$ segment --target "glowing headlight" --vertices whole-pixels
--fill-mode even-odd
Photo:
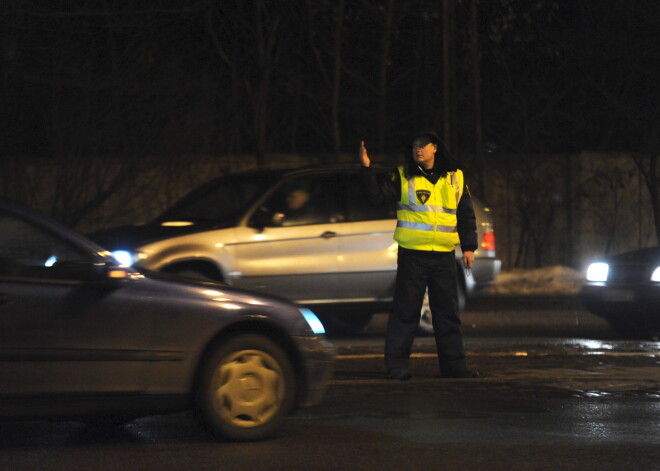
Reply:
[[[660,282],[660,266],[659,266],[657,267],[656,267],[651,277],[651,281],[658,282]]]
[[[316,315],[310,310],[306,308],[300,308],[299,310],[307,322],[309,326],[314,334],[325,334],[325,329],[322,323]]]
[[[586,275],[586,280],[593,282],[603,282],[607,281],[609,269],[609,264],[602,262],[597,262],[589,265]]]
[[[131,252],[124,250],[118,250],[111,252],[111,255],[119,262],[120,266],[132,266],[135,261],[135,257]]]

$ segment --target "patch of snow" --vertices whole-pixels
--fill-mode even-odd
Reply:
[[[549,295],[569,295],[578,293],[580,289],[583,279],[582,274],[568,267],[558,265],[533,269],[515,269],[502,271],[491,286],[486,290],[485,294],[530,295],[542,294]]]

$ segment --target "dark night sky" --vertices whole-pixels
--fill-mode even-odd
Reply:
[[[442,2],[426,0],[394,2],[391,24],[387,22],[387,1],[350,2],[340,16],[336,2],[315,0],[248,2],[240,0],[188,2],[149,0],[126,6],[126,2],[108,2],[107,9],[92,1],[10,0],[2,3],[4,152],[23,155],[164,153],[169,154],[255,152],[260,142],[266,152],[333,152],[332,112],[336,50],[341,54],[337,111],[341,151],[351,151],[362,135],[371,137],[383,151],[398,150],[410,134],[422,126],[443,130],[443,53]],[[478,23],[484,143],[507,152],[560,152],[582,150],[645,150],[658,123],[658,4],[656,0],[564,2],[560,1],[480,0]],[[475,115],[470,22],[470,0],[455,1],[452,106],[453,145],[463,153],[475,152]],[[389,54],[383,68],[383,39],[387,31]],[[338,18],[342,17],[341,48],[336,48]]]
[[[501,233],[510,237],[508,251],[518,253],[520,264],[539,264],[543,256],[561,264],[572,258],[570,229],[557,224],[570,218],[558,215],[579,198],[593,204],[595,218],[610,229],[589,245],[614,248],[630,239],[626,227],[645,235],[638,216],[625,224],[618,213],[620,195],[635,196],[635,205],[625,216],[640,215],[642,197],[649,195],[660,220],[656,170],[659,138],[660,2],[656,0],[449,0],[351,0],[143,0],[139,2],[82,0],[4,0],[0,5],[0,40],[2,87],[0,194],[26,202],[73,227],[97,227],[142,218],[139,196],[156,212],[160,203],[171,202],[185,186],[202,183],[193,162],[213,162],[218,173],[226,171],[230,156],[253,154],[261,167],[277,163],[277,154],[295,154],[318,161],[332,161],[340,154],[354,153],[361,138],[368,141],[370,153],[382,159],[400,156],[410,136],[424,127],[439,131],[462,162],[474,191],[493,205]],[[575,194],[568,183],[574,155],[600,151],[604,164],[595,174],[576,175]],[[615,152],[638,158],[619,168],[608,160]],[[504,203],[496,193],[498,180],[517,197]],[[478,123],[483,130],[483,153],[479,153]],[[445,4],[453,4],[453,13],[445,16]],[[450,37],[452,46],[445,54],[445,37]],[[625,187],[634,180],[639,188]]]

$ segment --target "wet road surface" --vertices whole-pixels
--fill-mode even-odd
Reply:
[[[17,423],[0,425],[0,470],[83,470],[258,469],[279,470],[417,470],[442,469],[463,470],[660,470],[660,341],[618,341],[597,321],[586,337],[556,337],[522,329],[506,336],[488,330],[481,320],[465,338],[469,364],[483,373],[479,379],[442,379],[437,376],[437,360],[432,339],[424,336],[416,340],[411,367],[414,377],[408,382],[386,380],[383,371],[382,344],[383,319],[376,318],[363,334],[333,339],[338,348],[336,372],[323,403],[292,415],[277,438],[257,443],[217,443],[187,413],[145,418],[117,428],[96,428],[73,422],[55,423]],[[526,317],[538,316],[538,312],[526,311]],[[566,308],[555,311],[565,316]]]

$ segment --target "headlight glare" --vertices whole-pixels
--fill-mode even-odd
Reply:
[[[304,308],[300,308],[299,310],[307,322],[309,326],[314,334],[325,334],[325,329],[322,323],[319,319],[310,309]]]
[[[134,255],[130,252],[126,250],[117,250],[111,252],[111,255],[119,262],[120,266],[132,266],[135,261]]]
[[[656,282],[660,282],[660,266],[657,266],[651,276],[651,281]]]
[[[608,277],[609,267],[608,263],[601,262],[597,262],[589,265],[586,275],[586,280],[593,282],[606,282]]]

